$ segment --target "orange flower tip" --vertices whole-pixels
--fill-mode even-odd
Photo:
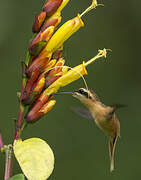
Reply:
[[[85,67],[85,62],[84,60],[82,65],[83,67],[83,73],[84,75],[88,75],[88,73]]]
[[[41,12],[40,15],[35,17],[35,21],[32,27],[32,32],[34,33],[38,33],[39,32],[41,27],[45,20],[46,16],[46,12]]]
[[[47,16],[50,16],[54,14],[57,10],[63,1],[64,0],[47,0],[42,9],[45,13],[46,11]]]
[[[46,45],[47,43],[47,41],[45,40],[42,41],[36,44],[33,44],[33,45],[28,48],[30,49],[28,49],[31,55],[35,56],[39,55],[39,54],[43,49]]]
[[[84,27],[84,22],[83,22],[80,14],[78,13],[77,17],[79,20],[80,27]]]

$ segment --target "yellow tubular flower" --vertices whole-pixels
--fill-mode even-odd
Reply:
[[[84,64],[86,63],[82,62],[84,63],[77,66],[70,70],[61,77],[56,81],[48,88],[51,88],[56,87],[57,89],[61,87],[65,86],[82,77],[82,75],[86,75],[88,74]]]
[[[69,1],[70,0],[63,0],[63,1],[57,10],[57,12],[61,12],[64,7],[66,6]]]
[[[78,14],[77,17],[74,18],[75,22],[75,25],[71,31],[69,37],[66,36],[64,40],[65,41],[73,34],[81,28],[79,27],[84,27],[84,24],[81,18],[80,14]]]
[[[84,24],[79,14],[78,15],[78,16],[68,21],[62,25],[52,37],[48,43],[44,50],[48,52],[53,52],[57,50],[64,42],[65,41],[74,33],[79,29],[79,28],[84,26]]]
[[[67,85],[80,78],[84,75],[87,75],[88,74],[86,69],[85,67],[87,66],[98,59],[102,57],[105,57],[106,58],[107,51],[105,48],[102,50],[98,50],[98,54],[94,57],[85,63],[84,61],[83,64],[81,64],[75,67],[68,71],[62,76],[58,79],[45,90],[39,99],[42,100],[45,96],[49,96],[54,93],[55,93],[62,87]]]
[[[41,97],[42,98],[47,95],[49,96],[50,95],[57,92],[59,89],[60,88],[67,85],[76,80],[82,77],[82,75],[86,75],[87,73],[87,71],[85,67],[84,62],[82,63],[84,64],[81,64],[75,67],[69,71],[67,72],[62,76],[58,79],[46,89],[43,93]]]

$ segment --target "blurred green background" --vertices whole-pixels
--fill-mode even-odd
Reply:
[[[141,63],[140,52],[141,14],[140,8],[141,4],[141,0],[130,0],[126,1],[120,0],[115,1],[111,0],[100,1],[98,3],[104,3],[106,7],[99,7],[95,10],[91,11],[88,15],[83,18],[85,25],[86,26],[70,38],[65,44],[64,56],[68,65],[73,66],[80,64],[83,60],[87,60],[96,55],[98,48],[112,48],[112,53],[109,53],[106,60],[100,60],[88,67],[88,75],[86,78],[89,87],[95,90],[105,104],[121,103],[129,106],[127,108],[119,109],[117,112],[121,125],[121,139],[118,141],[115,154],[115,171],[111,174],[109,170],[108,141],[107,137],[97,128],[93,121],[84,119],[72,112],[71,108],[74,107],[82,106],[79,101],[70,96],[56,96],[57,103],[53,110],[44,118],[37,123],[27,128],[23,135],[23,139],[34,137],[39,137],[47,141],[53,149],[55,156],[55,168],[53,173],[49,179],[52,180],[56,179],[65,180],[90,180],[94,179],[101,180],[127,180],[139,179],[141,175],[140,165],[141,161],[141,142],[140,140],[141,136],[140,132],[141,124]],[[34,19],[35,14],[40,12],[44,0],[27,0],[23,1],[15,0],[1,0],[0,3],[0,80],[0,111],[1,115],[0,128],[2,132],[4,142],[7,144],[12,142],[14,130],[14,120],[17,116],[18,110],[18,101],[15,93],[20,90],[21,80],[21,61],[24,60],[27,46],[30,38],[32,34],[31,29]],[[63,12],[63,22],[76,16],[78,12],[82,12],[91,2],[91,0],[71,0]],[[80,80],[62,89],[64,91],[77,89],[84,86],[83,81]],[[3,179],[4,165],[4,156],[0,154],[0,179]],[[14,174],[21,172],[19,167],[15,160],[14,169]]]

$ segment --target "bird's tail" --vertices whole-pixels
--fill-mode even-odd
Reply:
[[[114,169],[114,153],[117,140],[118,136],[119,135],[115,135],[115,137],[110,139],[109,142],[109,149],[110,163],[110,171],[112,172]]]

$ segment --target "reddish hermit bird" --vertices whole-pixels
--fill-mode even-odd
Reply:
[[[123,106],[124,105],[107,106],[102,103],[94,91],[89,90],[82,88],[81,87],[78,91],[72,92],[61,92],[57,94],[72,94],[73,96],[74,97],[80,100],[88,109],[76,109],[77,112],[84,117],[86,117],[94,119],[96,124],[109,138],[109,146],[110,164],[110,171],[113,171],[114,169],[114,155],[115,147],[117,140],[120,135],[120,124],[115,112],[116,109]]]

